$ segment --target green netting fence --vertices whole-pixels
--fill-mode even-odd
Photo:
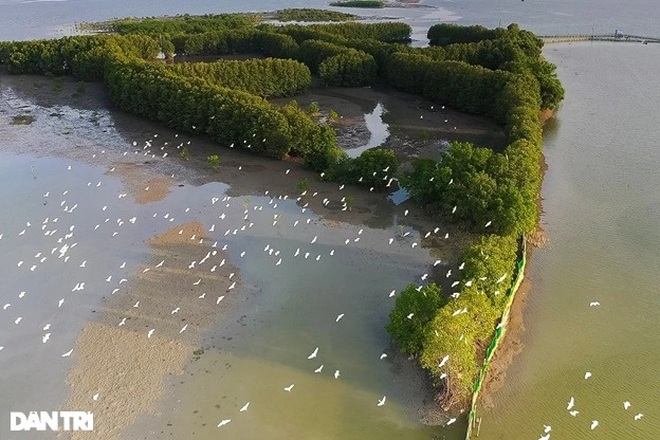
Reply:
[[[514,279],[507,293],[507,299],[501,321],[501,325],[496,330],[492,340],[486,351],[485,359],[474,384],[471,408],[468,417],[468,424],[466,436],[466,440],[470,440],[472,435],[472,429],[477,426],[477,401],[482,384],[485,378],[491,361],[497,348],[505,333],[509,319],[510,309],[516,293],[520,286],[524,277],[524,271],[526,264],[526,241],[524,236],[521,240],[521,258],[516,264],[516,271]]]

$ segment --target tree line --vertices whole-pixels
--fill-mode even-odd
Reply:
[[[268,58],[266,59],[252,59],[243,61],[235,60],[221,60],[209,63],[178,63],[168,66],[172,71],[181,76],[199,78],[211,84],[217,85],[232,89],[244,91],[264,98],[289,96],[301,93],[311,85],[311,74],[309,69],[306,65],[294,60]]]

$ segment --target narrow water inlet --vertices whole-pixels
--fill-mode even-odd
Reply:
[[[390,134],[389,125],[383,121],[383,116],[387,110],[381,102],[378,102],[371,113],[364,113],[365,124],[370,133],[369,141],[364,145],[359,147],[345,150],[349,157],[353,158],[357,157],[365,151],[372,148],[380,146],[386,141]]]

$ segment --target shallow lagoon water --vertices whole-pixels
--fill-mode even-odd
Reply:
[[[178,157],[173,134],[163,129],[158,138],[143,132],[134,146],[123,116],[92,106],[43,107],[24,89],[4,89],[11,105],[5,101],[2,132],[6,140],[0,158],[2,182],[0,196],[3,206],[20,206],[20,211],[3,210],[0,265],[5,283],[0,302],[9,304],[0,321],[0,365],[4,375],[1,411],[61,408],[68,396],[67,371],[89,355],[77,347],[79,330],[100,317],[106,325],[119,325],[119,316],[130,316],[131,306],[121,306],[122,296],[141,298],[140,279],[157,271],[157,254],[147,243],[160,233],[198,222],[207,231],[190,242],[224,251],[237,279],[236,289],[207,292],[205,280],[197,287],[181,288],[182,304],[194,302],[197,294],[213,308],[215,297],[226,296],[222,312],[202,326],[193,321],[181,340],[205,351],[179,374],[163,379],[166,396],[155,408],[150,408],[125,433],[137,436],[156,434],[218,438],[217,422],[226,417],[235,420],[224,429],[228,438],[277,438],[309,436],[383,438],[431,438],[438,430],[419,423],[431,404],[424,376],[408,361],[391,350],[384,326],[395,299],[389,293],[419,279],[433,260],[428,250],[411,244],[421,242],[418,221],[407,221],[382,194],[377,218],[362,224],[358,206],[342,215],[337,185],[311,182],[315,193],[294,200],[299,190],[286,197],[276,185],[270,194],[230,182],[228,167],[209,173],[204,165],[187,164]],[[183,311],[164,318],[134,316],[130,330],[148,340],[147,331],[152,325],[156,335],[170,332],[185,315]],[[222,159],[238,174],[254,174],[259,159],[230,153]],[[201,247],[187,276],[206,280],[210,263],[200,264],[206,250]],[[31,125],[11,125],[11,114],[28,105],[37,119]],[[285,173],[283,163],[274,163],[291,189],[300,177],[299,172]],[[87,121],[93,117],[103,122],[76,128],[75,120]],[[317,205],[324,196],[333,199],[327,210]],[[316,346],[320,348],[317,359],[306,358]],[[250,400],[250,410],[239,414],[238,408]],[[385,407],[375,406],[382,396],[388,396]],[[4,417],[0,423],[3,432],[9,430]],[[294,382],[291,394],[282,388]],[[104,412],[94,415],[102,424]],[[144,123],[147,133],[154,126]],[[172,263],[165,257],[164,269]],[[321,374],[313,371],[324,364]],[[61,355],[73,349],[69,358]]]

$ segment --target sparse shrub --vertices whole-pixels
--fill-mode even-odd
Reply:
[[[306,179],[302,179],[304,180],[299,181],[296,186],[301,193],[309,190],[310,188],[310,184],[308,180]]]
[[[180,152],[179,155],[182,159],[187,160],[189,160],[191,156],[191,155],[190,151],[188,147],[183,147]]]
[[[216,169],[219,167],[220,163],[220,157],[217,155],[211,155],[207,157],[207,161],[211,168]]]

